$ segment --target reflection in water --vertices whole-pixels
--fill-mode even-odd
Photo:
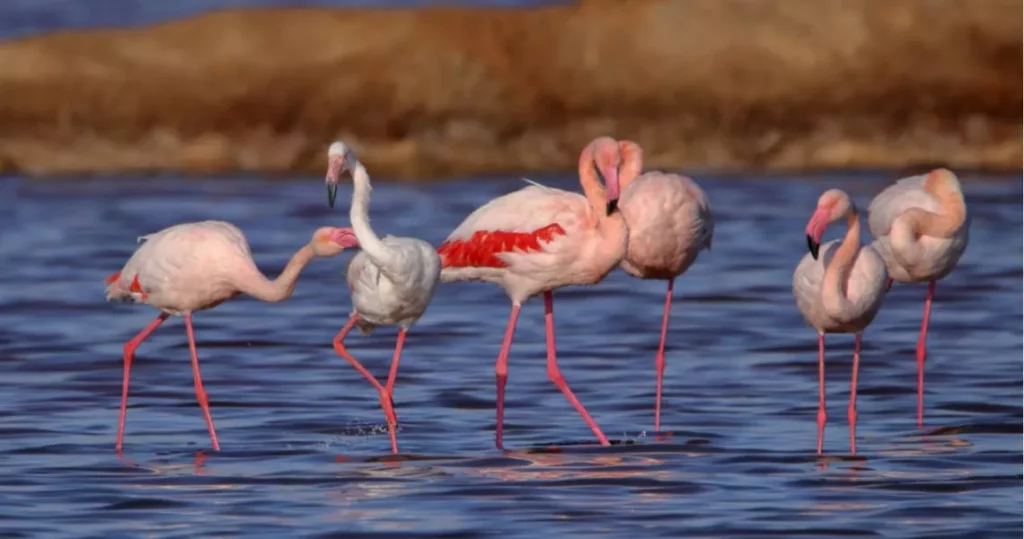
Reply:
[[[150,179],[144,182],[94,180],[19,182],[18,234],[0,234],[0,246],[18,256],[0,272],[0,470],[5,484],[0,513],[4,537],[65,535],[182,537],[205,536],[559,537],[634,536],[647,538],[878,535],[897,537],[1019,536],[1021,517],[1021,244],[1006,239],[1021,228],[1021,180],[987,181],[964,177],[973,220],[971,245],[933,306],[926,417],[940,427],[917,431],[913,332],[920,326],[920,288],[894,286],[864,342],[857,458],[848,457],[845,421],[829,422],[824,458],[815,457],[816,347],[793,304],[790,278],[804,251],[803,221],[825,185],[842,188],[864,205],[885,183],[848,174],[827,179],[697,178],[716,207],[716,248],[678,281],[665,383],[664,433],[618,436],[624,442],[602,449],[545,375],[542,318],[523,315],[509,365],[506,452],[494,451],[494,368],[507,301],[493,286],[444,284],[412,334],[396,387],[402,455],[390,456],[378,401],[359,376],[336,357],[329,342],[349,314],[343,273],[347,257],[310,264],[290,301],[271,305],[240,298],[195,321],[205,379],[224,452],[214,453],[196,411],[187,349],[175,328],[156,333],[139,351],[133,369],[129,435],[121,461],[113,451],[119,401],[122,345],[150,315],[142,309],[102,302],[102,282],[135,247],[134,238],[176,222],[213,218],[233,221],[248,235],[256,262],[268,273],[280,272],[294,248],[317,226],[346,224],[346,212],[327,209],[316,181]],[[652,426],[653,389],[648,369],[656,344],[646,326],[660,315],[664,288],[616,272],[599,286],[559,290],[560,363],[572,387],[607,433],[641,433]],[[523,183],[514,178],[489,182],[375,186],[374,226],[383,233],[421,237],[436,244],[476,206]],[[832,418],[844,418],[851,356],[839,353],[827,356],[826,377]],[[382,330],[353,342],[371,372],[386,373],[395,331]],[[547,184],[575,189],[571,178],[541,178]]]

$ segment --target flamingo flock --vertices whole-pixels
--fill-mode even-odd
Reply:
[[[636,142],[601,136],[588,143],[579,154],[578,173],[582,194],[533,183],[494,199],[469,214],[437,248],[419,238],[379,236],[370,225],[370,174],[346,143],[338,141],[328,147],[326,182],[329,206],[333,208],[340,181],[349,176],[353,186],[348,227],[322,227],[296,252],[277,279],[270,280],[257,269],[244,234],[230,222],[212,221],[179,224],[138,239],[142,243],[121,269],[106,278],[106,300],[148,304],[159,311],[158,317],[124,345],[124,371],[116,450],[123,448],[130,370],[136,349],[170,316],[183,316],[190,349],[196,395],[215,451],[220,449],[200,371],[191,316],[243,293],[266,303],[289,299],[303,268],[315,258],[332,258],[349,249],[359,249],[346,268],[352,307],[349,318],[332,341],[335,352],[354,367],[376,390],[387,425],[393,454],[398,452],[394,387],[407,333],[425,314],[439,282],[478,281],[499,285],[512,304],[495,365],[496,395],[495,447],[503,449],[504,402],[509,353],[521,307],[530,298],[543,295],[548,378],[574,407],[602,446],[611,442],[569,386],[557,362],[553,303],[555,290],[571,285],[599,285],[616,267],[636,278],[666,281],[667,285],[655,362],[654,431],[660,431],[666,351],[674,284],[712,244],[715,222],[708,197],[694,180],[677,174],[643,170],[643,150]],[[825,423],[825,333],[855,334],[848,415],[851,453],[856,454],[856,393],[862,334],[877,316],[893,283],[929,283],[916,353],[918,426],[923,422],[923,377],[928,325],[936,284],[955,268],[967,246],[970,221],[958,179],[950,170],[938,169],[927,174],[901,179],[877,195],[868,207],[868,228],[874,242],[862,243],[860,213],[847,193],[833,188],[822,193],[805,229],[808,250],[793,272],[792,288],[798,311],[818,335],[819,404],[817,418],[817,453],[822,454]],[[397,326],[398,333],[387,379],[383,384],[354,357],[345,342],[353,327],[365,335],[383,326]],[[842,221],[847,225],[844,238],[821,243],[830,224]]]

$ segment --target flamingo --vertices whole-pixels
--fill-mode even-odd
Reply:
[[[393,390],[406,333],[425,312],[433,296],[441,271],[441,258],[429,243],[416,238],[388,236],[381,240],[370,227],[368,212],[371,189],[370,179],[366,169],[347,145],[339,141],[333,143],[328,149],[328,169],[326,180],[328,187],[328,204],[333,207],[339,176],[344,170],[352,175],[354,186],[353,198],[350,207],[350,220],[361,250],[350,262],[347,272],[347,279],[351,294],[353,309],[349,320],[333,340],[335,351],[350,363],[378,390],[387,421],[392,451],[397,454],[396,416],[393,401]],[[345,348],[344,339],[355,325],[363,335],[369,335],[376,326],[399,325],[397,341],[386,386],[382,386]]]
[[[878,194],[872,201],[868,209],[868,228],[875,239],[873,245],[884,259],[890,276],[886,287],[891,287],[893,280],[905,283],[928,282],[922,322],[916,349],[918,422],[919,428],[923,427],[923,403],[924,363],[927,355],[926,340],[931,307],[937,282],[949,274],[957,265],[967,246],[970,221],[960,184],[954,172],[941,168],[926,174],[901,179]]]
[[[620,180],[622,191],[619,206],[629,228],[628,251],[620,266],[627,274],[643,279],[667,279],[667,284],[660,339],[656,360],[656,378],[655,431],[660,431],[660,417],[666,341],[675,278],[683,274],[696,260],[702,250],[711,250],[714,222],[709,200],[693,179],[675,174],[653,171],[641,174],[643,166],[643,151],[637,143],[625,140],[618,142],[623,158]]]
[[[183,316],[190,348],[196,396],[201,407],[214,449],[220,449],[209,408],[208,397],[201,379],[192,323],[192,313],[212,308],[242,293],[266,302],[279,302],[290,297],[302,270],[315,257],[332,257],[357,244],[352,229],[323,227],[315,232],[310,242],[295,253],[279,276],[273,281],[268,280],[258,269],[252,259],[249,246],[243,233],[234,225],[223,221],[204,221],[175,225],[138,239],[142,243],[122,268],[107,278],[106,300],[148,304],[162,312],[158,317],[124,345],[124,365],[122,395],[116,445],[117,452],[122,450],[131,364],[138,346],[171,315]]]
[[[603,446],[609,445],[608,439],[570,389],[557,364],[553,317],[553,290],[569,285],[589,285],[598,283],[620,263],[626,251],[628,236],[627,225],[617,206],[619,195],[618,167],[620,162],[617,144],[610,137],[602,137],[591,142],[582,152],[579,159],[579,173],[584,195],[540,185],[536,183],[492,200],[472,213],[452,232],[438,249],[442,262],[441,282],[481,281],[494,283],[502,287],[511,301],[511,311],[496,365],[496,448],[503,449],[504,391],[507,379],[507,360],[521,306],[526,299],[544,293],[548,376],[580,414]],[[607,191],[601,187],[595,172],[595,165],[606,181]]]
[[[825,333],[855,333],[855,345],[848,412],[851,454],[856,454],[855,436],[856,424],[856,391],[862,333],[874,318],[882,304],[887,273],[883,259],[873,247],[860,245],[860,225],[859,214],[846,193],[837,189],[831,189],[822,194],[815,210],[806,227],[809,254],[804,255],[793,275],[793,291],[797,305],[807,323],[818,331],[819,357],[819,396],[817,452],[822,453],[823,432],[826,420],[824,374]],[[836,240],[820,245],[821,238],[829,224],[844,218],[847,223],[847,232],[843,241]]]

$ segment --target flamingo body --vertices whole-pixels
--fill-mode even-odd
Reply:
[[[599,283],[619,262],[627,244],[627,238],[621,235],[614,244],[608,244],[598,231],[596,225],[600,217],[584,196],[564,190],[537,185],[531,185],[492,200],[472,213],[451,233],[438,250],[442,258],[441,281],[483,281],[499,284],[513,302],[518,304],[542,292],[568,285],[585,285]],[[610,255],[596,258],[589,255],[605,251]]]
[[[891,234],[895,220],[909,210],[916,208],[934,213],[941,213],[944,209],[939,199],[926,188],[927,175],[919,175],[901,179],[885,189],[874,198],[868,208],[868,228],[875,240],[873,244],[885,261],[890,275],[896,281],[907,283],[941,280],[955,268],[966,249],[969,239],[970,218],[966,215],[963,222],[952,235],[945,237],[922,235],[916,237],[917,249],[914,256],[904,255],[912,249],[900,234],[895,237]]]
[[[632,276],[647,279],[672,279],[684,273],[694,262],[701,251],[711,247],[714,225],[709,201],[698,185],[690,179],[676,174],[648,172],[625,184],[620,201],[620,208],[629,226],[628,252],[621,264],[622,269]]]
[[[834,240],[821,246],[817,260],[809,253],[802,258],[793,275],[793,291],[798,307],[806,322],[820,333],[859,333],[872,322],[883,303],[887,273],[884,260],[872,246],[863,246],[858,253],[846,284],[847,299],[852,308],[838,316],[826,309],[822,301],[822,282],[825,272],[842,241]]]
[[[178,224],[139,238],[141,245],[118,272],[108,278],[106,295],[107,301],[122,301],[148,304],[167,314],[177,315],[209,309],[239,294],[235,279],[242,272],[258,271],[252,261],[250,249],[245,236],[235,225],[220,220]]]
[[[353,257],[347,271],[347,281],[350,289],[354,310],[359,316],[356,325],[364,335],[370,334],[374,327],[396,325],[405,329],[410,329],[424,313],[432,298],[439,278],[441,263],[439,256],[430,244],[420,239],[387,235],[382,240],[383,245],[397,256],[398,265],[402,266],[401,279],[391,279],[364,250]]]

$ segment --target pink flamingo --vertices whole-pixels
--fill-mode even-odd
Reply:
[[[106,299],[149,304],[162,313],[124,346],[124,366],[122,396],[116,446],[117,451],[122,450],[131,364],[137,347],[171,315],[183,315],[190,348],[196,396],[202,409],[214,449],[220,449],[209,408],[208,398],[201,379],[192,324],[192,314],[215,306],[242,293],[266,302],[278,302],[290,297],[302,270],[315,257],[332,257],[357,244],[352,229],[322,227],[314,233],[311,241],[296,252],[277,279],[270,281],[258,269],[252,259],[249,246],[242,232],[234,225],[220,220],[175,225],[138,239],[142,243],[121,270],[107,278]]]
[[[643,279],[665,279],[667,283],[659,347],[656,357],[656,378],[655,431],[660,431],[660,417],[666,341],[675,278],[684,273],[696,260],[702,250],[710,250],[714,228],[714,221],[709,201],[704,192],[692,179],[675,174],[653,171],[642,174],[643,152],[639,145],[631,141],[619,141],[620,150],[624,156],[620,180],[622,188],[619,206],[629,228],[628,250],[621,266],[628,274]]]
[[[868,227],[875,240],[873,244],[885,261],[890,277],[886,287],[891,287],[893,280],[908,283],[929,281],[920,333],[916,350],[917,368],[918,426],[923,428],[923,393],[927,330],[936,284],[955,268],[967,246],[970,221],[959,181],[951,171],[939,168],[927,174],[901,179],[878,194],[872,201],[868,209]]]
[[[334,197],[340,174],[344,171],[352,174],[354,189],[349,218],[362,251],[350,261],[347,272],[347,279],[351,293],[353,308],[350,319],[333,340],[336,352],[356,368],[378,390],[387,421],[393,454],[398,452],[396,429],[397,421],[393,401],[393,390],[406,333],[424,313],[432,298],[440,275],[441,263],[439,255],[429,243],[415,238],[386,236],[382,241],[370,227],[368,212],[371,188],[369,175],[350,148],[342,142],[335,142],[328,148],[328,203],[333,207]],[[386,386],[382,386],[344,347],[344,339],[355,325],[366,336],[377,326],[399,325],[398,337]]]
[[[579,158],[579,173],[584,195],[534,184],[492,200],[469,215],[448,237],[438,250],[442,260],[441,282],[468,281],[487,281],[501,286],[513,303],[501,350],[496,363],[496,447],[502,449],[504,393],[507,377],[507,360],[522,302],[540,293],[544,294],[548,376],[581,415],[602,445],[610,445],[607,438],[568,386],[557,364],[554,332],[552,291],[563,286],[597,284],[621,261],[627,248],[628,232],[625,220],[617,210],[619,153],[615,140],[602,136],[585,147]],[[602,188],[594,169],[595,165],[605,179],[608,192]]]
[[[856,406],[856,393],[862,332],[871,323],[882,304],[887,275],[883,258],[870,246],[861,246],[859,214],[846,193],[833,188],[822,194],[806,228],[809,253],[802,258],[793,275],[793,291],[797,305],[807,323],[819,332],[819,397],[817,449],[818,455],[822,453],[823,432],[826,420],[824,373],[824,333],[855,333],[855,346],[848,413],[851,453],[855,454]],[[847,233],[842,241],[834,240],[824,245],[819,244],[828,224],[844,218],[847,222]]]

